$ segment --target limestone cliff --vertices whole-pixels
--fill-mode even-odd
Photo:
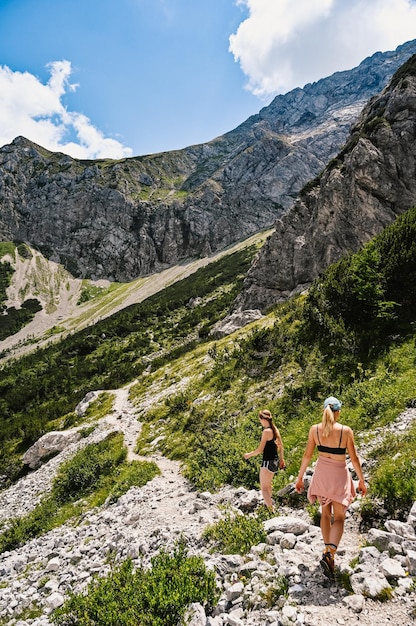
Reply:
[[[0,150],[0,241],[23,241],[37,248],[51,260],[63,264],[74,276],[122,281],[159,271],[189,257],[206,256],[272,224],[289,208],[305,183],[319,174],[344,143],[352,123],[370,97],[380,92],[397,68],[416,51],[416,40],[388,53],[377,53],[352,70],[341,72],[274,99],[272,103],[234,130],[210,142],[181,150],[120,160],[81,161],[59,153],[52,153],[20,137]]]
[[[257,308],[262,310],[303,290],[329,266],[348,251],[356,251],[373,237],[378,234],[399,215],[416,203],[416,54],[400,68],[384,91],[368,103],[351,132],[346,146],[328,165],[322,174],[306,186],[291,209],[275,223],[276,229],[258,255],[246,278],[243,290],[234,304],[234,311]]]

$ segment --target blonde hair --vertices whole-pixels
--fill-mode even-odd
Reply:
[[[323,409],[322,425],[323,436],[327,436],[332,432],[335,421],[333,411],[330,405],[328,405]]]
[[[279,434],[279,432],[277,428],[273,422],[273,420],[271,412],[267,409],[263,409],[259,411],[259,417],[268,420],[270,428],[272,428],[273,432],[273,440],[280,439]]]

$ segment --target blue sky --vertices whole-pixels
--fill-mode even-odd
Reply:
[[[193,144],[206,142],[232,129],[270,103],[274,96],[344,69],[353,67],[378,50],[385,51],[416,37],[416,0],[0,0],[0,146],[9,143],[18,135],[23,135],[49,149],[58,150],[79,158],[119,158],[182,148]]]

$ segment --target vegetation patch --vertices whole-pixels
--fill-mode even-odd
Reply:
[[[416,460],[414,452],[416,448],[416,422],[404,433],[392,434],[386,437],[380,447],[373,451],[372,456],[378,460],[372,473],[371,492],[375,498],[381,499],[384,507],[387,511],[389,516],[394,519],[404,519],[416,497]]]
[[[276,606],[279,599],[281,597],[287,598],[289,590],[289,583],[288,579],[284,576],[277,576],[273,582],[262,595],[266,602],[267,608],[272,608]]]
[[[244,555],[248,553],[252,547],[260,543],[264,543],[267,535],[264,529],[264,521],[268,515],[267,510],[260,509],[258,513],[250,515],[234,514],[230,512],[226,512],[225,516],[219,521],[207,527],[204,531],[203,538],[210,543],[213,550],[225,554],[237,554]]]
[[[37,312],[42,310],[42,306],[37,299],[30,298],[24,301],[19,309],[12,307],[3,307],[3,311],[0,317],[0,340],[3,340],[12,335],[15,334],[31,321]]]
[[[185,612],[190,603],[199,602],[209,611],[218,601],[219,594],[216,588],[215,572],[207,570],[202,557],[188,555],[184,541],[179,541],[172,552],[163,549],[151,559],[151,568],[133,568],[132,560],[126,560],[120,565],[114,566],[110,574],[104,578],[99,578],[91,582],[85,594],[72,594],[62,607],[58,608],[52,616],[53,623],[59,626],[71,626],[77,624],[88,626],[138,626],[176,626],[183,623]]]
[[[80,295],[77,302],[77,305],[87,302],[97,297],[102,295],[104,291],[104,288],[99,286],[95,285],[89,281],[84,280],[82,284]]]
[[[10,263],[8,261],[0,262],[0,304],[4,312],[6,308],[4,304],[7,299],[7,288],[9,287],[14,270]]]
[[[0,242],[0,259],[4,258],[2,257],[9,255],[14,259],[16,246],[13,242]]]
[[[0,553],[13,549],[28,542],[32,538],[39,536],[94,507],[103,504],[108,497],[114,501],[134,485],[142,486],[160,472],[157,466],[154,462],[126,462],[126,449],[123,444],[123,436],[119,433],[112,434],[99,443],[91,444],[80,450],[72,458],[61,465],[53,482],[51,492],[26,516],[13,519],[8,529],[0,535]]]

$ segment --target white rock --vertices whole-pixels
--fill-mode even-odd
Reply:
[[[23,456],[23,463],[27,465],[32,469],[37,469],[40,465],[43,458],[61,452],[71,444],[78,441],[81,437],[79,430],[79,427],[65,431],[52,431],[45,434],[27,450]]]
[[[46,604],[53,610],[64,604],[64,599],[63,595],[58,592],[53,592],[46,600]]]
[[[184,621],[187,626],[206,626],[207,617],[205,611],[203,607],[200,603],[193,603],[189,605],[186,611]]]
[[[380,571],[385,575],[387,579],[403,577],[407,574],[403,568],[397,560],[390,558],[385,558],[380,564]]]
[[[241,596],[244,590],[244,585],[240,582],[236,582],[227,589],[225,594],[228,601],[232,601],[231,602],[235,600]]]
[[[396,520],[386,520],[384,525],[388,531],[395,534],[408,539],[416,541],[416,534],[414,529],[412,525],[408,523],[401,522]]]
[[[416,551],[408,550],[406,554],[406,562],[410,576],[416,576]]]
[[[360,612],[363,610],[365,603],[365,597],[359,594],[353,594],[355,595],[348,596],[344,598],[343,599],[343,603],[345,603],[349,608],[355,612]]]
[[[370,575],[367,573],[359,573],[351,575],[350,579],[351,585],[355,593],[361,595],[372,598],[376,598],[385,591],[391,591],[392,589],[385,576],[377,573]]]
[[[267,533],[271,533],[277,531],[285,533],[291,533],[295,535],[301,535],[307,531],[309,527],[309,523],[300,518],[288,516],[281,516],[277,517],[264,521],[264,527]]]
[[[48,572],[56,571],[59,569],[60,563],[60,559],[57,557],[53,557],[55,558],[50,559],[46,566],[45,571]]]

